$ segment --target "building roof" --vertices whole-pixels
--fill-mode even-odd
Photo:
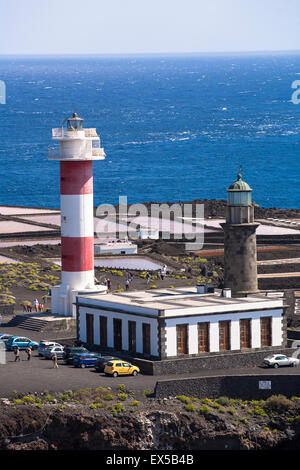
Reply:
[[[134,313],[135,312],[148,314],[156,316],[166,316],[195,315],[255,310],[258,310],[283,307],[283,299],[279,299],[269,298],[263,295],[253,295],[241,298],[223,297],[220,289],[215,289],[215,293],[202,294],[198,294],[196,288],[186,287],[181,288],[157,289],[142,291],[134,291],[112,294],[93,294],[84,296],[79,294],[78,299],[78,303],[93,307]]]

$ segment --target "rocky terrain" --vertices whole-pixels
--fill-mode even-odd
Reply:
[[[102,393],[102,398],[97,397],[98,403],[88,403],[86,396],[92,392],[79,390],[74,401],[70,391],[59,397],[54,398],[46,394],[41,398],[28,396],[12,400],[4,399],[0,406],[0,450],[189,450],[288,450],[298,449],[300,442],[300,400],[296,397],[273,396],[266,400],[254,401],[233,400],[223,396],[216,400],[191,398],[182,396],[160,400],[145,397],[144,401],[137,401],[123,393],[105,400],[108,391],[103,389],[94,393]]]

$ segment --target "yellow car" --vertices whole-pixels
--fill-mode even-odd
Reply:
[[[107,363],[104,369],[105,376],[106,375],[110,375],[114,377],[116,377],[119,375],[132,375],[136,376],[140,371],[141,370],[137,367],[127,362],[120,360],[112,360],[108,362]]]

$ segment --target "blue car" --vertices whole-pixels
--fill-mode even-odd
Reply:
[[[12,351],[13,349],[17,347],[21,350],[22,349],[26,350],[29,346],[33,349],[37,349],[39,345],[39,343],[32,340],[26,337],[17,336],[13,336],[6,341],[6,348],[8,351]]]
[[[7,342],[8,339],[12,337],[13,337],[13,335],[5,334],[0,334],[0,341]]]
[[[91,353],[83,353],[81,354],[75,355],[73,359],[73,364],[75,367],[79,367],[83,368],[87,367],[91,367],[95,365],[100,356],[99,354]]]

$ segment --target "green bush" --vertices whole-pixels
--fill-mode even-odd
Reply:
[[[128,397],[129,396],[125,393],[119,393],[118,396],[119,399],[123,401],[125,401]]]
[[[136,400],[130,403],[130,405],[134,407],[138,407],[140,403],[138,400]]]
[[[285,412],[294,407],[294,402],[283,395],[274,395],[268,398],[265,400],[263,407],[265,411],[270,412],[280,413]]]
[[[229,398],[225,396],[222,396],[215,400],[215,402],[216,402],[223,406],[228,406],[232,403],[231,402],[230,398]]]
[[[114,397],[115,399],[114,395],[110,394],[105,395],[103,398],[105,399],[103,400],[110,401],[114,400]]]
[[[191,404],[188,404],[184,407],[185,411],[190,412],[194,412],[198,409],[197,408],[196,406]]]
[[[176,399],[182,402],[182,403],[189,404],[191,400],[190,398],[186,396],[183,396],[179,395],[181,396],[176,396]]]
[[[207,405],[203,405],[205,406],[199,408],[198,412],[200,413],[198,414],[204,414],[204,415],[209,413],[210,410],[208,406]]]

